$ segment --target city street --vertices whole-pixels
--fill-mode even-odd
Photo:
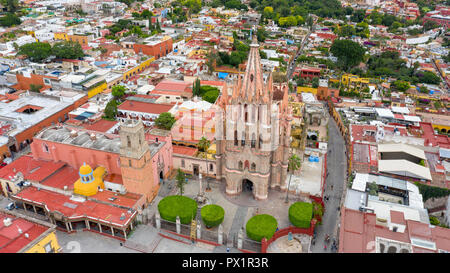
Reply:
[[[339,207],[340,209],[341,198],[346,187],[346,175],[347,165],[344,152],[345,150],[345,144],[334,120],[330,117],[328,125],[329,131],[327,162],[327,170],[328,174],[326,181],[326,187],[324,195],[329,197],[328,201],[324,200],[325,204],[325,213],[323,217],[322,225],[319,225],[315,228],[317,233],[315,243],[312,247],[312,253],[318,253],[331,252],[331,244],[334,239],[338,240],[337,228],[340,221],[339,215],[340,215]],[[330,242],[327,246],[327,250],[324,250],[324,241],[327,233],[330,237]]]

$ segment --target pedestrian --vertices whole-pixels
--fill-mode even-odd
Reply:
[[[230,248],[228,246],[226,250],[227,252],[228,254],[230,252]]]

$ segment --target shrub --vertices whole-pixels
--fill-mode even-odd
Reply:
[[[208,205],[204,206],[201,210],[201,217],[203,221],[208,228],[213,227],[220,225],[223,221],[225,212],[223,208],[220,206],[212,204],[213,205]]]
[[[276,230],[278,225],[276,220],[273,216],[266,214],[260,214],[262,215],[257,215],[253,217],[247,222],[246,227],[246,232],[248,237],[256,241],[261,241],[263,237],[268,240],[272,237]]]
[[[308,228],[310,227],[310,223],[313,215],[313,206],[311,203],[299,202],[295,202],[297,203],[292,204],[289,209],[289,219],[292,224],[297,227],[302,228]]]
[[[168,196],[164,198],[159,202],[158,206],[158,210],[160,214],[162,219],[173,222],[177,221],[176,220],[176,216],[180,216],[180,222],[183,224],[190,224],[191,220],[196,216],[197,210],[197,205],[196,201],[190,198],[184,196],[174,195],[172,196]]]
[[[430,216],[429,218],[431,226],[432,225],[438,226],[440,223],[440,222],[437,217],[433,216]]]
[[[425,185],[417,182],[413,183],[417,186],[418,186],[420,194],[422,194],[424,202],[431,198],[437,198],[444,197],[450,195],[450,190],[448,189],[437,187]]]

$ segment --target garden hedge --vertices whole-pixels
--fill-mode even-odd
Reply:
[[[311,203],[299,202],[295,202],[297,203],[292,204],[289,209],[289,219],[292,224],[297,227],[302,228],[308,228],[310,227],[310,223],[313,215],[313,206]]]
[[[196,201],[190,198],[184,196],[176,195],[171,195],[173,196],[168,196],[164,198],[159,202],[158,206],[158,210],[160,214],[162,219],[173,222],[176,222],[176,216],[180,216],[180,222],[183,224],[190,224],[192,220],[196,215],[198,206]]]
[[[261,241],[265,237],[268,241],[273,236],[276,231],[278,225],[276,220],[273,216],[266,214],[260,214],[262,215],[257,215],[253,217],[247,222],[246,227],[246,232],[248,237],[256,241]]]
[[[224,218],[225,211],[222,207],[217,205],[211,204],[212,205],[207,205],[202,208],[201,211],[201,217],[203,221],[208,228],[217,226],[221,224],[223,222]]]

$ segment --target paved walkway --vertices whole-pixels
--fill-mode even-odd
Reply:
[[[312,248],[313,253],[331,252],[331,244],[327,244],[327,250],[324,250],[324,245],[325,235],[329,234],[331,241],[338,237],[337,230],[340,219],[340,211],[339,211],[341,200],[343,193],[346,188],[346,178],[347,164],[344,152],[345,150],[345,143],[340,133],[334,120],[331,117],[328,124],[329,128],[329,135],[327,161],[327,170],[328,174],[326,181],[326,187],[324,195],[329,196],[329,200],[325,202],[325,213],[322,220],[322,225],[318,225],[316,229],[317,233],[315,243]]]

